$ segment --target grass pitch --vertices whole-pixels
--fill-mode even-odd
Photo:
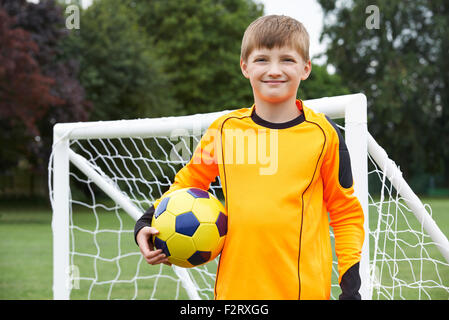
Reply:
[[[151,298],[158,299],[188,298],[186,293],[170,268],[163,266],[150,266],[141,259],[133,238],[134,221],[125,215],[98,209],[96,218],[85,209],[74,214],[73,221],[77,227],[71,230],[77,254],[71,255],[71,262],[77,269],[71,271],[80,273],[80,281],[74,285],[71,295],[71,299],[147,299]],[[52,275],[53,269],[51,221],[51,209],[45,204],[9,202],[0,204],[0,299],[52,299]],[[449,199],[423,199],[423,203],[428,203],[432,209],[434,219],[445,235],[449,237]],[[394,298],[418,299],[420,294],[402,287],[393,281],[388,293],[376,294],[373,298],[385,299],[389,294]],[[445,286],[449,286],[449,267],[442,268],[439,275],[433,274],[434,265],[430,260],[429,267],[422,269],[432,278],[439,278]],[[213,262],[207,265],[208,273],[195,274],[195,281],[213,284],[207,276],[214,273],[216,266]],[[447,290],[433,290],[432,299],[449,299]],[[212,298],[212,290],[205,285],[205,291],[199,293],[204,297]],[[405,232],[406,240],[413,242],[416,235],[410,232]],[[404,263],[403,270],[410,268],[410,264],[422,263],[413,261]],[[419,279],[407,279],[412,283],[412,287],[423,281]],[[393,244],[385,249],[387,253],[397,250]],[[438,251],[432,249],[429,254],[442,258]],[[384,277],[387,272],[386,266],[384,270],[379,270],[379,277]],[[338,297],[338,286],[333,292],[333,297]],[[401,270],[393,270],[395,274],[407,273]],[[378,220],[370,220],[370,225],[375,225]],[[428,298],[425,293],[421,293],[421,298]],[[110,280],[119,280],[115,284],[111,284]],[[122,233],[114,232],[118,229],[123,229]],[[162,275],[156,279],[155,274]],[[417,250],[412,247],[406,250]],[[385,223],[389,224],[387,216]]]

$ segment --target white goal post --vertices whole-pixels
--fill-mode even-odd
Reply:
[[[49,165],[49,187],[53,213],[52,223],[53,237],[53,299],[105,299],[170,299],[174,298],[213,299],[214,264],[190,269],[163,266],[149,266],[143,260],[133,238],[132,225],[143,213],[170,185],[176,172],[186,163],[201,135],[216,118],[230,111],[162,118],[93,122],[56,124],[54,128],[54,143]],[[430,208],[422,203],[403,178],[399,169],[369,133],[367,126],[367,99],[362,93],[303,101],[305,105],[334,119],[341,119],[346,142],[350,153],[356,194],[360,201],[365,215],[365,239],[360,267],[362,281],[361,294],[363,299],[449,299],[449,242],[432,217]],[[211,188],[211,192],[220,194],[220,179]],[[334,283],[332,298],[337,298],[338,284]],[[372,184],[377,190],[368,190]],[[339,278],[335,270],[333,278]]]

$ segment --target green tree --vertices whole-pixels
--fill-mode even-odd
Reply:
[[[251,88],[249,82],[242,76],[239,65],[241,40],[246,27],[254,20],[263,14],[263,6],[250,0],[200,0],[194,1],[172,0],[125,0],[140,15],[139,24],[145,28],[146,32],[156,46],[157,56],[163,64],[163,69],[170,78],[174,97],[179,104],[176,114],[189,114],[235,108],[249,105],[253,101]]]
[[[95,2],[85,10],[81,10],[80,25],[80,30],[74,30],[64,44],[66,54],[70,56],[76,56],[80,63],[80,81],[86,91],[87,98],[93,103],[94,107],[90,120],[103,120],[124,119],[143,117],[153,117],[172,114],[171,110],[175,104],[171,94],[171,87],[167,76],[162,73],[160,66],[160,61],[155,55],[153,46],[149,39],[138,23],[137,11],[121,0],[104,0]]]
[[[314,99],[323,97],[327,97],[339,95],[349,94],[351,93],[347,87],[343,83],[339,75],[335,74],[330,74],[327,70],[327,65],[314,65],[312,60],[312,71],[308,79],[301,82],[298,92],[298,96],[303,100],[310,99]]]
[[[449,180],[449,149],[445,148],[449,141],[449,35],[449,2],[442,0],[419,0],[413,1],[387,0],[339,2],[338,7],[335,1],[325,0],[318,0],[322,6],[325,14],[325,22],[322,37],[330,42],[327,52],[328,62],[336,67],[336,72],[352,92],[363,92],[368,96],[369,129],[374,136],[400,166],[406,178],[413,179],[428,172],[445,177],[444,182],[447,187]],[[372,28],[365,22],[373,12],[366,10],[369,5],[376,5],[379,10],[379,28]]]

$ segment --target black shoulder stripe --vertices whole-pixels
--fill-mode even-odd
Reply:
[[[333,127],[337,133],[339,140],[339,181],[340,185],[344,188],[350,188],[353,184],[353,179],[349,152],[342,134],[338,127],[331,119],[326,116],[326,118],[330,123]]]

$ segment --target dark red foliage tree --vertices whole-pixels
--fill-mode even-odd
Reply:
[[[76,57],[69,57],[64,54],[63,40],[70,33],[65,27],[65,19],[62,8],[53,0],[42,1],[38,4],[30,3],[24,0],[0,0],[0,123],[2,130],[0,137],[0,163],[3,170],[2,174],[12,173],[20,162],[26,163],[31,174],[45,175],[52,142],[52,128],[56,122],[86,121],[92,105],[85,99],[85,93],[78,80],[78,62]]]
[[[12,28],[16,20],[8,15],[5,10],[0,9],[0,119],[2,126],[2,140],[20,140],[24,137],[39,136],[38,121],[42,119],[52,105],[61,105],[65,101],[51,94],[51,87],[54,83],[54,79],[43,75],[40,67],[35,58],[39,50],[38,46],[31,38],[30,33],[20,28]],[[3,156],[12,153],[6,150],[7,144],[2,143],[1,154],[2,164],[2,168],[7,163],[11,166],[20,159]],[[28,154],[25,144],[21,143],[20,145],[8,146],[23,154]]]

